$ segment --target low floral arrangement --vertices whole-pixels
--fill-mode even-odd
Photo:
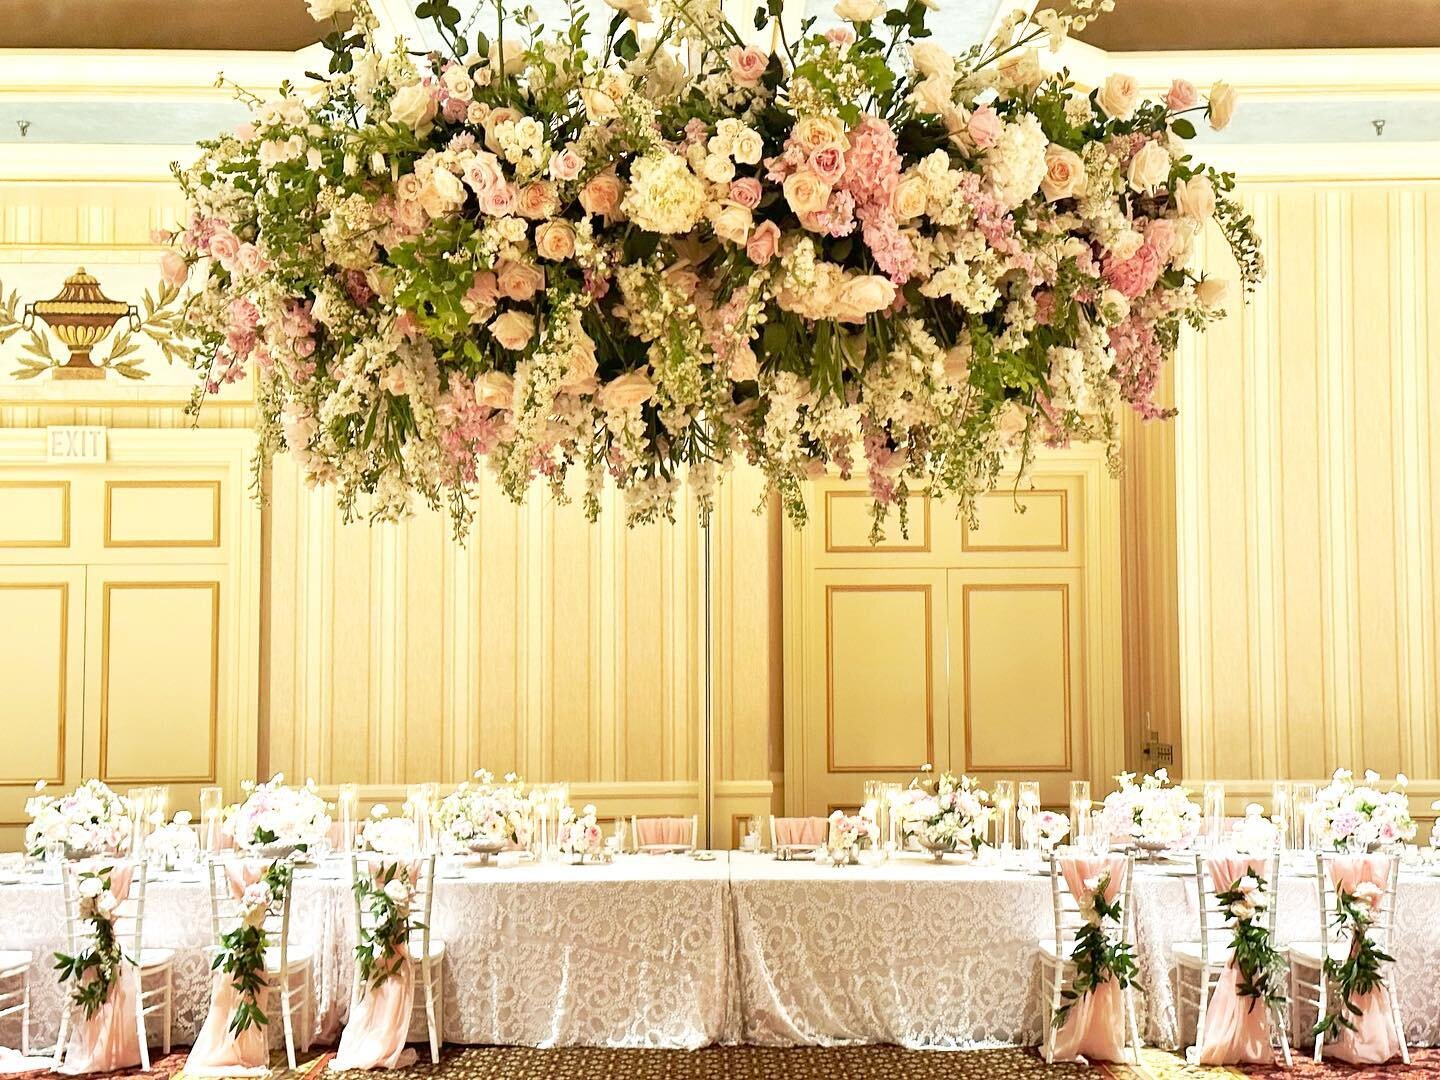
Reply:
[[[1232,827],[1229,838],[1229,846],[1239,853],[1255,855],[1271,854],[1279,848],[1281,840],[1279,827],[1264,816],[1263,806],[1253,803],[1246,806],[1244,817]]]
[[[359,877],[354,885],[357,901],[374,918],[374,925],[368,928],[362,925],[356,951],[358,976],[364,986],[371,989],[377,988],[409,962],[406,947],[412,930],[424,929],[424,925],[411,920],[411,903],[416,889],[409,867],[399,862],[384,862],[371,877]]]
[[[381,854],[401,854],[417,852],[419,846],[417,823],[409,818],[390,818],[387,806],[377,805],[372,808],[370,817],[362,827],[360,837],[363,848]]]
[[[1351,770],[1339,769],[1333,775],[1331,782],[1318,790],[1312,810],[1317,840],[1322,848],[1344,852],[1363,852],[1406,843],[1415,837],[1418,828],[1410,814],[1407,792],[1408,778],[1400,773],[1389,791],[1381,791],[1378,786],[1381,778],[1377,772],[1366,770],[1362,783],[1357,784]]]
[[[1051,1019],[1056,1028],[1063,1027],[1074,1005],[1109,981],[1115,981],[1122,990],[1134,985],[1138,975],[1138,968],[1132,947],[1120,932],[1123,915],[1123,892],[1118,892],[1112,901],[1105,897],[1111,882],[1111,873],[1107,869],[1098,877],[1084,881],[1084,891],[1076,899],[1083,922],[1077,932],[1070,959],[1074,967],[1074,974],[1068,986],[1062,991],[1060,1004]]]
[[[108,1001],[112,988],[119,979],[125,958],[116,936],[114,922],[119,903],[112,889],[113,867],[107,866],[81,872],[77,880],[79,918],[92,926],[82,948],[73,955],[57,952],[54,957],[59,984],[75,983],[69,997],[73,1005],[81,1008],[88,1021]]]
[[[1343,958],[1327,956],[1324,961],[1324,975],[1331,983],[1335,1005],[1315,1026],[1314,1033],[1334,1039],[1342,1029],[1356,1030],[1355,1018],[1363,1012],[1356,1001],[1383,986],[1381,964],[1393,961],[1393,957],[1381,949],[1368,930],[1379,915],[1385,891],[1371,882],[1359,882],[1352,891],[1337,887],[1334,925],[1340,934],[1349,937],[1349,946]]]
[[[832,862],[838,865],[849,862],[858,852],[876,846],[879,840],[879,829],[873,807],[868,807],[853,815],[848,815],[838,809],[829,816],[829,827],[826,848]]]
[[[260,460],[288,449],[309,483],[335,482],[344,512],[394,520],[418,502],[446,506],[463,532],[483,461],[517,502],[537,482],[565,497],[567,472],[583,472],[587,513],[597,515],[606,478],[625,491],[629,524],[673,516],[682,480],[708,516],[717,479],[739,459],[756,463],[792,521],[804,520],[803,481],[830,470],[867,473],[879,532],[888,511],[922,489],[973,514],[975,496],[997,482],[1004,454],[1098,438],[1118,454],[1119,411],[1164,418],[1154,387],[1185,326],[1201,330],[1224,314],[1225,284],[1190,267],[1197,238],[1212,219],[1232,246],[1246,290],[1264,274],[1252,220],[1231,195],[1234,178],[1200,163],[1185,147],[1201,117],[1219,130],[1234,114],[1234,89],[1176,81],[1159,102],[1142,99],[1135,79],[1118,73],[1093,90],[1042,68],[1040,59],[1114,0],[1068,0],[1003,20],[993,38],[956,57],[928,38],[933,0],[845,0],[840,25],[822,33],[811,18],[768,55],[708,4],[612,0],[609,26],[593,29],[577,4],[558,33],[520,35],[496,0],[493,38],[449,0],[417,5],[446,47],[430,53],[382,49],[376,17],[365,0],[327,0],[315,13],[335,17],[328,71],[268,99],[237,89],[253,116],[232,133],[204,142],[195,164],[177,172],[190,212],[163,269],[172,285],[187,281],[200,396],[254,373]],[[779,2],[755,15],[766,37]]]
[[[1259,874],[1249,870],[1223,891],[1217,891],[1215,899],[1223,909],[1226,922],[1232,927],[1231,950],[1238,975],[1237,988],[1239,996],[1252,999],[1252,1006],[1281,1007],[1286,999],[1285,988],[1290,968],[1285,955],[1273,945],[1264,917],[1272,902],[1269,883]]]
[[[45,786],[44,780],[36,784],[36,794],[27,800],[25,810],[31,821],[26,830],[24,841],[26,849],[32,856],[39,857],[57,845],[62,846],[67,856],[73,858],[99,854],[118,854],[129,845],[133,825],[129,801],[116,793],[100,780],[92,779],[84,782],[71,792],[58,797],[41,794]]]
[[[603,859],[606,854],[603,834],[597,820],[595,806],[586,804],[578,815],[571,806],[562,809],[556,836],[556,847],[561,855],[570,857],[578,861]]]
[[[913,836],[924,846],[935,852],[977,851],[985,844],[988,826],[995,810],[989,804],[989,794],[968,776],[957,777],[947,770],[932,781],[916,779],[901,795],[897,811],[907,836]]]
[[[1030,845],[1047,854],[1053,851],[1070,832],[1070,822],[1068,816],[1064,814],[1046,810],[1027,812],[1022,817],[1021,826],[1028,838]]]
[[[1440,851],[1440,814],[1437,814],[1436,820],[1432,823],[1432,827],[1429,835],[1429,843],[1432,850]],[[1440,799],[1432,802],[1430,808],[1435,811],[1440,811]]]
[[[1128,837],[1138,846],[1149,849],[1189,847],[1199,834],[1202,819],[1199,806],[1192,802],[1186,789],[1171,784],[1167,770],[1163,768],[1142,777],[1138,785],[1132,772],[1119,774],[1116,778],[1121,787],[1105,797],[1103,815],[1112,837]]]
[[[468,850],[477,845],[499,847],[509,844],[528,846],[532,831],[532,806],[525,796],[523,782],[513,774],[508,774],[503,783],[495,784],[491,773],[481,770],[476,773],[476,783],[463,783],[439,802],[432,812],[432,819],[443,849],[452,852]]]
[[[282,772],[265,783],[243,782],[242,787],[248,795],[225,825],[239,848],[246,850],[287,852],[292,851],[313,852],[328,842],[331,823],[327,803],[318,795],[313,779],[300,787],[286,786]]]
[[[288,859],[277,859],[270,864],[259,879],[245,887],[240,899],[240,922],[235,928],[224,933],[212,963],[212,970],[221,971],[230,976],[238,1001],[232,1012],[228,1027],[231,1033],[237,1036],[253,1026],[265,1027],[269,1021],[260,1004],[267,990],[265,955],[268,937],[264,923],[273,906],[282,903],[293,883],[293,866]]]
[[[192,823],[192,816],[190,811],[177,811],[171,823],[159,825],[145,840],[145,853],[148,860],[171,869],[186,863],[193,863],[200,851],[199,837]]]

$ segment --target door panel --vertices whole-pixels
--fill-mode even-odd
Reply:
[[[5,749],[0,755],[0,850],[18,847],[27,820],[23,807],[41,778],[58,793],[82,780],[81,758],[83,698],[85,569],[66,566],[0,566],[0,737]]]

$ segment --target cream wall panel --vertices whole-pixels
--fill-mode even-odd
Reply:
[[[8,480],[0,479],[0,548],[65,548],[70,543],[70,484],[66,481]]]
[[[1440,632],[1435,486],[1440,460],[1440,389],[1433,365],[1440,354],[1440,308],[1434,294],[1440,265],[1440,184],[1410,182],[1335,183],[1321,180],[1249,184],[1242,190],[1266,241],[1269,276],[1252,301],[1201,341],[1189,341],[1177,369],[1175,440],[1178,664],[1169,685],[1180,684],[1185,774],[1256,782],[1272,776],[1321,777],[1341,765],[1425,778],[1440,775],[1435,729]],[[1163,550],[1166,523],[1161,516],[1136,523],[1136,534]],[[1203,256],[1223,275],[1228,257],[1217,237],[1208,237]],[[1165,650],[1164,618],[1145,628],[1144,648]],[[1164,566],[1138,587],[1164,594]],[[1417,810],[1435,784],[1416,787]],[[1163,469],[1164,452],[1151,455],[1146,467]]]
[[[1070,490],[1062,488],[1026,490],[1018,494],[1004,491],[988,493],[979,497],[976,504],[977,528],[965,532],[962,547],[965,552],[1063,552],[1069,549],[1069,516]]]
[[[114,548],[217,547],[221,545],[221,493],[219,480],[107,480],[104,489],[104,546]]]

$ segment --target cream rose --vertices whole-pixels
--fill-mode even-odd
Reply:
[[[642,370],[635,370],[616,378],[603,386],[598,392],[597,396],[601,405],[606,409],[618,412],[625,412],[636,410],[653,396],[654,386]]]
[[[1097,94],[1096,102],[1109,118],[1123,121],[1128,120],[1133,116],[1139,97],[1139,88],[1137,80],[1133,76],[1123,73],[1116,73],[1109,76]]]
[[[476,403],[497,410],[508,410],[512,408],[514,385],[512,377],[502,372],[490,371],[479,376],[474,383],[474,395]]]
[[[458,210],[465,202],[466,192],[460,180],[449,169],[435,168],[431,173],[427,182],[420,192],[418,201],[423,209],[432,217],[437,218]]]
[[[850,278],[843,282],[835,297],[834,303],[837,320],[850,322],[863,322],[866,316],[889,307],[895,300],[895,286],[889,279],[878,275],[865,275]]]
[[[537,254],[542,258],[551,261],[558,261],[569,258],[575,250],[575,232],[570,222],[557,220],[547,222],[538,227],[535,234],[535,243]]]
[[[737,245],[745,245],[753,224],[753,216],[749,209],[735,202],[729,201],[712,205],[709,216],[713,230],[718,237]]]
[[[892,212],[897,220],[903,222],[921,216],[925,211],[929,194],[929,183],[924,176],[914,173],[902,177],[892,192],[890,202]]]
[[[552,217],[558,209],[558,198],[553,183],[542,180],[527,185],[520,190],[515,211],[522,216],[532,220],[539,220]]]
[[[1211,128],[1216,131],[1222,130],[1230,123],[1237,105],[1237,94],[1233,87],[1223,81],[1217,81],[1212,86],[1209,97],[1207,112]]]
[[[392,120],[419,132],[428,130],[435,117],[437,109],[436,101],[428,88],[418,81],[401,87],[395,93],[390,102],[390,116]]]
[[[615,173],[607,171],[592,177],[584,184],[579,193],[579,200],[583,209],[589,214],[610,218],[615,217],[619,209],[624,191],[623,184]]]
[[[1045,154],[1046,175],[1040,187],[1048,201],[1056,201],[1060,199],[1082,195],[1085,187],[1086,175],[1082,159],[1075,153],[1067,148],[1051,143]]]
[[[941,115],[953,107],[954,87],[951,79],[937,75],[932,75],[920,81],[913,90],[911,97],[920,112],[932,115]]]
[[[502,347],[511,350],[522,350],[533,338],[535,330],[535,320],[533,316],[525,312],[509,310],[496,317],[490,324],[490,331]]]
[[[731,47],[727,53],[727,61],[732,78],[738,85],[749,87],[758,84],[769,64],[769,58],[759,49],[752,47],[742,47],[737,45]]]
[[[837,118],[825,116],[811,116],[800,119],[791,131],[790,142],[802,149],[807,156],[822,147],[833,144],[838,145],[843,149],[848,149],[849,143],[843,126]]]
[[[854,23],[863,23],[870,22],[879,17],[885,12],[885,5],[874,0],[839,0],[834,9],[835,14],[841,19]]]
[[[794,212],[801,215],[820,212],[827,207],[831,194],[831,188],[810,171],[799,170],[786,177],[783,184],[783,190],[787,203]]]
[[[530,299],[544,286],[544,271],[529,263],[516,260],[502,260],[497,267],[497,282],[501,294],[512,301],[525,301]]]
[[[1006,85],[1016,88],[1027,89],[1038,85],[1044,76],[1037,50],[1030,48],[1011,53],[1000,60],[997,66],[997,74]]]
[[[1164,183],[1168,177],[1171,166],[1171,159],[1167,150],[1157,142],[1149,141],[1132,158],[1127,175],[1128,182],[1134,190],[1142,192],[1152,191]]]
[[[1228,283],[1221,279],[1207,277],[1197,284],[1194,289],[1197,300],[1208,310],[1216,310],[1224,304],[1228,295]]]
[[[941,46],[931,41],[926,40],[915,43],[911,46],[911,63],[917,73],[924,77],[936,76],[952,81],[955,74],[955,62],[953,56]]]
[[[316,21],[321,21],[332,18],[338,15],[348,13],[353,10],[353,0],[306,0],[308,13]]]
[[[1207,176],[1200,174],[1187,181],[1183,180],[1177,182],[1172,195],[1174,203],[1182,215],[1203,223],[1213,215],[1216,203],[1216,197],[1213,185]]]

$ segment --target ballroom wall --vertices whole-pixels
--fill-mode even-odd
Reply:
[[[1383,154],[1358,178],[1356,163],[1331,156],[1329,169],[1305,151],[1255,164],[1242,192],[1265,241],[1269,277],[1254,297],[1199,343],[1185,342],[1170,389],[1181,414],[1173,425],[1131,425],[1125,509],[1128,710],[1135,732],[1145,718],[1177,746],[1184,776],[1228,779],[1237,800],[1269,792],[1263,777],[1319,778],[1341,765],[1428,778],[1440,775],[1437,682],[1440,661],[1440,526],[1434,498],[1440,473],[1440,189],[1432,162]],[[1205,260],[1223,277],[1229,258],[1218,235],[1207,237]],[[1434,783],[1412,787],[1417,811],[1440,793]]]

